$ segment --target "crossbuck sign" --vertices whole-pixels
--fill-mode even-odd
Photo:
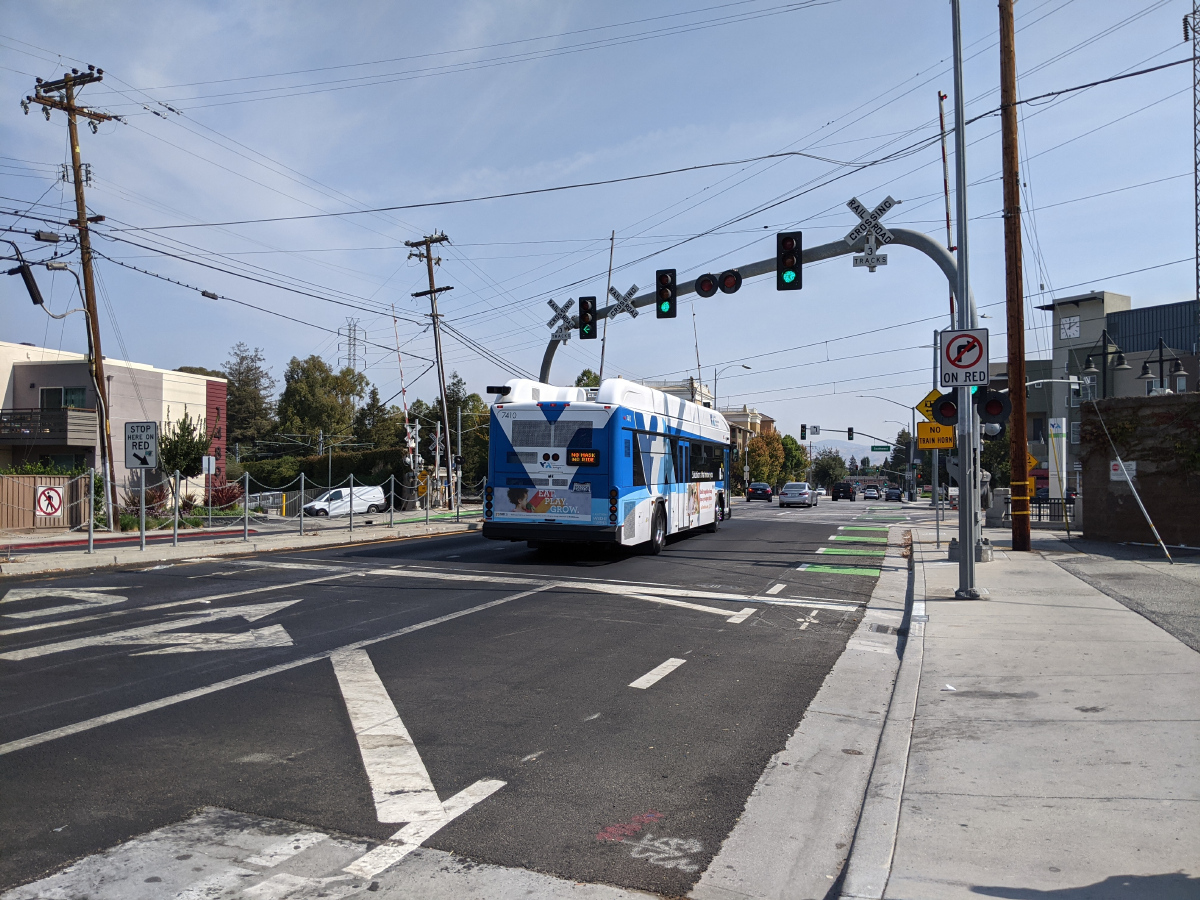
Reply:
[[[878,244],[886,245],[894,240],[894,235],[878,221],[898,202],[889,195],[871,212],[856,198],[852,198],[846,205],[859,216],[860,222],[845,236],[846,244],[852,245],[865,236],[866,240],[865,253],[853,256],[853,266],[858,267],[868,267],[870,272],[875,272],[877,266],[888,264],[886,254],[877,253]]]
[[[548,328],[555,329],[556,323],[561,320],[561,324],[553,334],[553,338],[566,343],[571,334],[573,317],[569,316],[569,311],[575,303],[573,297],[560,307],[551,298],[547,302],[554,312],[554,314],[548,324]]]
[[[633,305],[633,300],[639,287],[635,284],[629,288],[627,292],[623,295],[614,287],[609,287],[609,292],[613,299],[616,307],[616,315],[625,312],[629,313],[631,317],[636,318],[638,314],[637,310]]]

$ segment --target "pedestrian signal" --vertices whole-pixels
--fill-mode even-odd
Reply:
[[[777,233],[777,257],[776,261],[777,283],[777,290],[799,290],[802,286],[801,267],[802,245],[802,232]]]
[[[656,318],[675,318],[677,311],[677,282],[675,269],[656,270]]]
[[[580,306],[578,319],[579,325],[579,335],[581,340],[588,339],[595,339],[597,330],[597,297],[579,297]]]

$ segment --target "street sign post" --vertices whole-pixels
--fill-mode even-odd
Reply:
[[[988,367],[988,329],[970,329],[966,330],[946,330],[942,332],[940,363],[940,383],[943,388],[955,388],[989,384],[990,378]]]
[[[933,389],[914,407],[917,412],[929,422],[934,422],[932,411],[933,405],[942,395],[939,390]]]
[[[939,450],[946,449],[953,449],[955,445],[955,430],[953,426],[947,426],[931,422],[917,422],[917,428],[918,448]]]

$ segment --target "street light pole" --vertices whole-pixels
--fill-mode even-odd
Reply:
[[[731,368],[741,365],[742,368],[749,370],[751,366],[744,364],[732,364],[724,367],[718,371],[714,368],[713,403],[715,409],[719,409],[717,386],[719,375]]]

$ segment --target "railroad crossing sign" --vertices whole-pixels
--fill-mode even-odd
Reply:
[[[547,301],[549,306],[554,310],[554,314],[548,324],[549,328],[554,329],[557,322],[561,319],[566,327],[570,328],[570,318],[568,315],[569,311],[574,304],[573,297],[560,307],[552,298]]]
[[[153,469],[158,467],[158,422],[125,422],[125,468],[130,469]]]
[[[563,322],[552,335],[552,338],[557,340],[565,344],[569,339],[573,332],[573,329],[568,322]]]
[[[61,516],[63,509],[63,488],[58,486],[38,486],[35,499],[35,512],[37,516],[53,518]]]
[[[937,389],[933,389],[913,408],[929,422],[934,422],[932,414],[933,403],[943,395]]]
[[[620,294],[615,287],[610,287],[609,292],[614,300],[616,307],[616,313],[627,312],[635,319],[638,314],[636,309],[633,305],[633,299],[639,287],[634,283],[624,295]]]
[[[941,332],[940,379],[942,386],[948,388],[966,386],[987,385],[990,380],[988,368],[988,329],[946,330]]]
[[[889,195],[874,210],[869,211],[855,196],[846,205],[859,216],[860,222],[845,237],[847,244],[852,245],[865,236],[866,240],[865,253],[853,256],[853,266],[858,267],[867,267],[872,274],[878,266],[887,264],[887,255],[877,253],[878,244],[886,245],[894,240],[894,235],[878,222],[897,202]]]

